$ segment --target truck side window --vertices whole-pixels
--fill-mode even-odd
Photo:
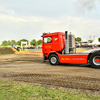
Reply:
[[[50,37],[45,37],[44,39],[44,43],[51,43],[52,42],[52,38]]]

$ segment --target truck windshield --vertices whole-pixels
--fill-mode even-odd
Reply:
[[[44,39],[44,43],[51,43],[52,42],[52,38],[50,37],[45,37]]]

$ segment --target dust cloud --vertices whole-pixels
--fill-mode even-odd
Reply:
[[[74,8],[79,12],[83,13],[88,12],[92,10],[96,7],[96,4],[97,0],[76,0],[76,2],[74,4]]]

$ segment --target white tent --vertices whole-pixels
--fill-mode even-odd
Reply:
[[[100,41],[99,43],[98,39],[95,39],[92,43],[92,45],[100,45]]]

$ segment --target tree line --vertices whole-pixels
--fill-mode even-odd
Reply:
[[[74,39],[76,40],[74,41],[81,42],[82,39],[79,37],[78,37]],[[91,43],[94,41],[92,40],[87,40]],[[100,38],[98,38],[99,43],[100,42]]]
[[[5,40],[3,41],[1,45],[2,46],[9,46],[13,44],[17,44],[17,45],[21,46],[21,41],[23,41],[27,42],[28,45],[29,43],[29,41],[26,39],[22,39],[18,41],[12,40],[7,40],[9,41]],[[31,40],[30,43],[30,45],[35,46],[36,46],[39,45],[37,46],[42,45],[42,40],[40,39],[36,41],[35,39]],[[81,37],[77,37],[76,36],[75,41],[80,42],[82,40]],[[87,40],[91,43],[94,41],[92,40]],[[98,38],[99,43],[100,42],[100,38]]]
[[[29,45],[29,41],[26,39],[22,39],[18,41],[12,40],[7,40],[9,41],[6,40],[2,41],[1,47],[2,46],[11,46],[12,44],[16,44],[20,46],[21,46],[21,41],[23,41],[27,42],[28,46]],[[39,46],[42,45],[42,40],[40,39],[36,41],[35,39],[34,39],[30,41],[30,45],[34,46],[38,46],[37,45]]]

